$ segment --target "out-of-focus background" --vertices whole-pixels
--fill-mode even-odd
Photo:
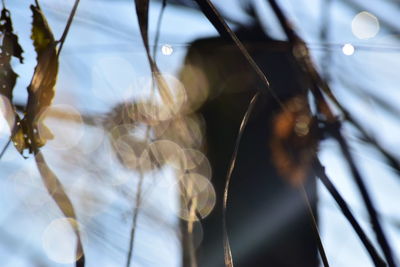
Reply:
[[[207,178],[211,178],[211,169],[200,148],[204,141],[204,124],[200,116],[191,114],[170,122],[168,117],[185,104],[185,92],[177,78],[188,47],[194,39],[218,35],[213,27],[198,9],[186,5],[192,1],[175,1],[183,4],[167,3],[160,28],[159,43],[155,43],[157,24],[163,1],[151,1],[149,33],[151,49],[157,52],[157,63],[168,83],[179,89],[174,92],[174,106],[159,110],[154,103],[138,104],[137,108],[149,116],[169,123],[159,124],[150,131],[144,124],[131,122],[137,113],[129,115],[123,109],[130,102],[148,98],[152,82],[150,70],[140,35],[133,1],[81,0],[78,10],[60,58],[60,66],[54,105],[48,112],[47,124],[56,137],[43,148],[44,156],[65,187],[76,209],[78,221],[83,231],[83,243],[86,254],[87,266],[125,266],[130,239],[133,214],[138,203],[137,193],[138,185],[142,186],[133,253],[133,266],[181,266],[181,252],[179,218],[187,219],[187,212],[179,210],[179,190],[175,178],[178,169],[183,168],[202,182],[199,190],[207,199],[199,215],[206,216],[211,211],[215,198]],[[381,144],[394,155],[400,157],[399,91],[400,45],[399,2],[391,0],[279,0],[280,4],[306,42],[320,71],[330,84],[337,97]],[[0,184],[0,256],[3,266],[74,266],[75,236],[68,223],[44,187],[33,158],[23,159],[11,145],[0,161],[1,174]],[[385,230],[399,262],[400,240],[400,178],[382,159],[375,149],[362,141],[352,127],[345,125],[344,130],[377,208]],[[326,190],[318,183],[318,213],[323,243],[332,266],[373,266],[358,239]],[[14,94],[16,103],[23,105],[26,101],[26,88],[30,82],[37,59],[30,39],[31,12],[27,1],[5,1],[24,51],[25,64],[13,63],[13,68],[19,75]],[[328,174],[347,201],[371,239],[375,240],[365,209],[335,142],[322,142],[319,152]],[[215,5],[232,22],[246,23],[252,19],[243,11],[250,2],[255,7],[256,15],[272,38],[283,40],[284,35],[267,2],[263,0],[214,0]],[[42,0],[40,4],[56,37],[60,38],[74,1]],[[1,119],[0,146],[5,145],[10,134],[6,121]],[[157,168],[146,152],[146,148],[161,155]],[[195,234],[197,244],[201,241],[201,227],[197,224]],[[147,139],[156,140],[165,140],[147,144]],[[178,150],[182,157],[170,156]],[[136,141],[137,147],[126,146]]]

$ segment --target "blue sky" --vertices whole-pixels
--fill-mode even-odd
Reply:
[[[60,59],[60,67],[55,104],[69,105],[82,114],[98,115],[108,112],[118,103],[135,97],[135,92],[140,91],[141,81],[149,78],[149,69],[138,30],[133,1],[82,0]],[[384,49],[388,47],[399,47],[399,38],[383,26],[375,37],[365,40],[358,40],[352,33],[351,22],[355,15],[361,11],[350,8],[342,1],[336,1],[332,6],[329,46],[332,60],[329,70],[332,78],[332,87],[337,96],[388,150],[400,157],[399,119],[389,114],[373,101],[366,93],[378,94],[397,109],[400,99],[400,93],[398,89],[399,51]],[[91,208],[95,215],[89,216],[86,210],[78,208],[78,217],[89,231],[84,239],[84,244],[87,254],[88,266],[124,266],[131,221],[130,216],[139,174],[127,171],[104,154],[94,154],[94,149],[104,138],[104,131],[88,126],[71,125],[73,134],[78,133],[88,156],[95,157],[97,162],[105,166],[104,176],[111,172],[115,179],[106,188],[87,172],[74,171],[74,161],[60,161],[61,157],[68,156],[67,150],[60,151],[49,145],[44,152],[50,164],[70,192],[82,192],[74,189],[77,180],[94,185],[94,192],[83,193],[95,197],[101,189],[103,198],[95,201]],[[0,256],[3,266],[32,266],[32,258],[40,258],[46,266],[66,266],[50,260],[42,246],[42,234],[52,221],[62,216],[42,187],[33,159],[23,160],[12,147],[0,163],[3,175],[0,187],[2,207],[0,218],[1,234],[11,240],[8,247],[6,240],[0,248]],[[173,179],[172,171],[165,167],[162,171],[146,177],[145,186],[147,190],[143,211],[140,216],[135,244],[135,266],[179,266],[180,260],[178,229],[178,220],[170,206],[177,205],[174,189],[166,191],[159,179]],[[400,190],[399,178],[383,162],[374,150],[356,140],[354,129],[346,125],[344,132],[349,139],[368,186],[382,216],[383,224],[395,251],[400,251],[400,207],[397,203]],[[319,207],[321,232],[328,257],[332,266],[372,266],[361,244],[325,189],[318,184],[320,197]],[[158,52],[158,64],[163,72],[173,75],[178,72],[189,44],[194,39],[218,34],[201,14],[192,10],[167,6],[161,30],[159,51],[163,44],[170,44],[174,52],[169,57]],[[311,48],[312,55],[319,65],[324,52],[319,37],[322,0],[281,0],[281,4]],[[321,145],[321,157],[328,173],[361,221],[364,228],[374,240],[362,202],[335,143],[328,140]],[[15,64],[15,71],[20,75],[15,93],[17,102],[23,103],[26,96],[25,89],[30,81],[35,63],[34,52],[29,38],[31,17],[28,5],[15,1],[5,1],[11,11],[15,29],[24,48],[25,65]],[[41,5],[56,36],[60,37],[73,1],[41,0]],[[271,12],[262,0],[255,0],[264,23],[273,37],[283,38]],[[369,1],[368,11],[380,18],[379,14],[385,14],[385,20],[394,21],[397,17],[388,1]],[[217,0],[213,2],[239,20],[245,20],[234,1]],[[153,1],[150,11],[150,41],[154,41],[154,29],[161,4]],[[354,55],[346,56],[341,49],[344,43],[352,43],[356,49]],[[6,142],[6,133],[1,136],[2,144]],[[379,47],[381,50],[365,49],[364,47]],[[124,192],[131,197],[120,197]],[[78,204],[80,197],[72,198]],[[101,151],[109,149],[105,144]],[[28,182],[20,177],[29,177]]]

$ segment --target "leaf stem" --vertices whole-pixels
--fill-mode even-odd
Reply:
[[[163,0],[161,9],[159,15],[157,23],[156,33],[153,50],[153,58],[155,63],[156,61],[157,54],[158,48],[158,44],[160,35],[160,31],[162,22],[163,16],[166,6],[166,0]]]
[[[230,183],[235,166],[238,152],[241,140],[245,129],[251,114],[257,101],[260,96],[260,91],[253,96],[250,102],[246,112],[242,120],[236,139],[234,150],[230,161],[228,170],[225,182],[225,186],[223,198],[222,220],[223,226],[223,233],[224,253],[225,265],[228,267],[233,267],[233,260],[227,230],[227,219],[226,221],[227,203]]]
[[[137,188],[136,195],[135,204],[133,212],[132,223],[130,234],[130,238],[128,252],[127,258],[126,267],[130,267],[131,265],[132,256],[134,247],[134,242],[137,225],[137,223],[140,207],[141,207],[143,183],[144,179],[144,175],[142,171],[140,169],[140,174]],[[150,126],[147,126],[146,130],[145,139],[146,140],[148,140],[150,136]]]
[[[265,87],[266,91],[268,91],[274,99],[280,106],[284,111],[286,108],[281,101],[275,92],[270,86],[270,82],[269,81],[264,73],[247,50],[243,44],[225,21],[222,16],[210,0],[195,0],[202,10],[204,14],[213,25],[222,37],[232,40],[241,53],[254,71]],[[258,89],[261,90],[261,88]]]
[[[79,4],[80,0],[75,0],[75,2],[69,16],[67,23],[60,39],[57,43],[61,44],[60,45],[57,54],[57,58],[60,54],[67,36],[71,25],[73,21],[75,14]]]
[[[142,197],[143,177],[143,173],[141,172],[138,183],[136,195],[135,205],[133,213],[132,221],[132,225],[130,235],[130,239],[128,251],[126,267],[130,267],[131,265],[132,256],[134,247],[134,242],[137,225],[137,222],[140,208],[141,204]]]

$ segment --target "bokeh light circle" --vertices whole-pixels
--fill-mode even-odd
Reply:
[[[147,149],[142,153],[140,161],[141,167],[144,171],[149,169],[153,170],[160,167],[164,165],[168,165],[178,170],[185,170],[185,155],[183,151],[180,146],[173,142],[169,140],[157,140],[149,145]]]
[[[169,125],[162,134],[161,137],[172,141],[178,144],[183,148],[198,148],[203,144],[204,121],[202,121],[202,117],[193,114],[191,115],[179,116],[170,121]]]
[[[12,182],[12,187],[15,194],[18,199],[20,199],[23,204],[29,211],[36,212],[44,207],[48,203],[52,201],[50,196],[43,183],[42,179],[39,174],[36,168],[32,166],[28,166],[13,174],[10,178]]]
[[[355,50],[354,46],[351,44],[345,44],[344,46],[343,44],[342,50],[343,54],[348,55],[346,56],[350,56],[354,54]]]
[[[186,100],[186,91],[182,83],[178,79],[171,75],[165,74],[157,75],[155,75],[155,79],[149,80],[147,85],[142,92],[143,92],[140,98],[139,107],[139,111],[145,116],[156,121],[163,121],[168,120],[178,115],[182,106]]]
[[[42,246],[46,254],[49,258],[55,262],[63,264],[70,264],[76,262],[82,256],[82,252],[76,252],[77,239],[76,232],[77,230],[83,228],[79,226],[77,221],[71,218],[60,218],[52,221],[47,227],[43,233],[42,238]]]
[[[367,39],[375,37],[376,35],[379,31],[380,27],[379,20],[372,14],[368,12],[364,11],[359,13],[353,18],[351,25],[352,32],[357,38],[362,39]]]
[[[216,201],[216,194],[214,188],[209,180],[205,177],[199,174],[193,173],[186,173],[180,177],[178,187],[180,202],[179,208],[170,206],[176,214],[182,219],[189,221],[197,221],[208,216],[214,208]]]
[[[187,64],[182,68],[180,76],[184,85],[186,89],[187,99],[182,109],[184,114],[188,114],[197,111],[204,103],[208,99],[210,91],[209,87],[209,83],[206,75],[203,70],[195,65],[191,64]]]
[[[174,51],[172,46],[168,44],[164,44],[161,48],[161,50],[162,54],[168,56],[172,55],[172,54]]]
[[[74,204],[75,211],[79,214],[85,219],[89,219],[101,213],[111,205],[115,200],[115,196],[111,188],[106,186],[98,180],[98,177],[94,174],[89,174],[87,175],[83,175],[76,177],[72,183],[65,186],[67,195],[71,197]]]
[[[64,150],[72,148],[79,143],[84,134],[84,124],[80,113],[73,107],[69,105],[60,104],[51,106],[46,109],[39,115],[38,132],[41,139],[47,140],[47,146],[55,149]]]
[[[198,150],[192,149],[186,149],[182,150],[184,151],[186,162],[186,171],[188,171],[194,173],[200,174],[208,179],[211,179],[212,175],[212,171],[210,163],[208,159],[203,153]]]

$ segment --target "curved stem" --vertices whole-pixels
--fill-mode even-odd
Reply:
[[[245,114],[243,118],[240,126],[233,153],[230,161],[226,179],[224,192],[223,199],[222,221],[223,225],[223,235],[224,251],[225,265],[228,267],[233,267],[233,261],[232,256],[227,229],[226,215],[227,207],[227,202],[231,178],[235,167],[236,161],[237,156],[241,140],[242,137],[247,124],[253,109],[260,95],[260,92],[257,92],[252,98]]]

